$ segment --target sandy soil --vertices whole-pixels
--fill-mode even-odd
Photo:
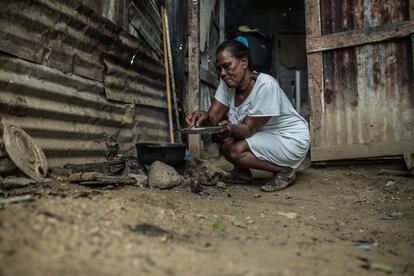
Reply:
[[[69,183],[53,182],[0,193],[2,197],[28,193],[34,196],[34,202],[20,203],[0,207],[0,275],[384,275],[388,273],[395,275],[414,275],[414,178],[378,175],[378,171],[385,166],[307,168],[299,172],[296,184],[281,192],[268,194],[259,191],[260,179],[250,185],[229,185],[226,190],[207,186],[201,195],[190,193],[190,186],[182,186],[169,190],[157,190],[127,186],[111,189],[93,189]]]

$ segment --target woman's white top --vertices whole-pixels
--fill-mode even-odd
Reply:
[[[298,114],[285,94],[275,79],[271,76],[260,72],[250,94],[239,106],[235,107],[235,89],[230,88],[222,81],[217,89],[215,97],[221,103],[229,108],[228,115],[229,122],[232,124],[241,124],[247,116],[254,117],[270,116],[271,118],[263,128],[250,137],[246,138],[247,143],[255,156],[260,159],[266,160],[281,166],[285,166],[294,168],[298,167],[305,157],[309,147],[309,132],[308,125],[305,119]]]

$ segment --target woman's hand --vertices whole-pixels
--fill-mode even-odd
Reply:
[[[225,126],[227,127],[223,129],[222,132],[215,134],[212,135],[212,138],[213,142],[219,143],[223,143],[227,138],[231,137],[231,126],[227,120],[224,120],[217,124],[220,126]]]
[[[188,125],[188,126],[193,127],[195,126],[198,127],[204,123],[204,122],[208,121],[209,117],[208,112],[204,111],[195,111],[186,117],[185,120]]]

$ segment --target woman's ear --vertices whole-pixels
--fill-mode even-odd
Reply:
[[[246,57],[242,57],[241,60],[243,67],[244,68],[246,68],[244,69],[248,68],[248,62],[249,62],[247,58]]]

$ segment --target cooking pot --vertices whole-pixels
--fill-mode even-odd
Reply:
[[[171,166],[176,166],[184,164],[184,159],[186,148],[186,144],[158,143],[137,143],[136,145],[138,161],[145,165],[149,165],[156,161],[160,161],[167,164]]]

